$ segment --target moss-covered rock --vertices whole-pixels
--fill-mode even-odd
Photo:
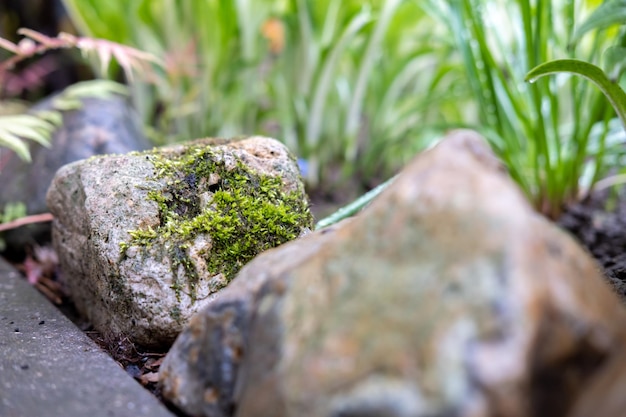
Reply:
[[[156,169],[155,180],[166,179],[166,188],[149,191],[148,198],[158,203],[160,223],[156,228],[150,227],[129,231],[131,239],[120,244],[122,256],[132,246],[150,247],[155,244],[168,248],[172,272],[183,266],[185,282],[175,282],[172,287],[180,299],[180,292],[186,289],[193,300],[198,279],[197,265],[191,260],[189,250],[193,242],[201,236],[210,237],[210,250],[202,250],[197,255],[202,258],[209,273],[213,275],[224,275],[223,286],[229,282],[244,264],[261,252],[296,238],[307,227],[311,226],[312,219],[306,200],[302,198],[301,190],[283,191],[283,184],[280,177],[256,172],[236,157],[233,163],[227,164],[223,150],[215,150],[201,142],[188,148],[182,154],[168,157],[157,151],[143,154],[149,157]]]
[[[211,300],[212,296],[231,281],[240,268],[259,253],[297,237],[311,226],[312,219],[295,159],[282,144],[272,139],[253,137],[229,141],[206,139],[183,145],[127,155],[99,157],[66,166],[58,172],[48,195],[48,203],[56,218],[53,229],[55,244],[77,306],[101,332],[114,337],[123,336],[143,345],[162,345],[171,342],[192,314]]]

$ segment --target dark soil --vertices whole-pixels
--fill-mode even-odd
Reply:
[[[108,353],[125,371],[159,399],[164,402],[159,386],[157,384],[157,377],[160,366],[167,352],[155,352],[143,349],[135,345],[127,339],[112,341],[105,338],[97,331],[90,326],[85,332],[97,345]]]
[[[574,235],[599,263],[608,281],[622,300],[626,303],[626,199],[623,195],[619,198],[604,192],[592,196],[577,204],[569,207],[557,222],[562,227]]]

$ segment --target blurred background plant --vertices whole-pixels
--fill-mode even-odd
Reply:
[[[602,61],[602,68],[588,61],[576,59],[557,59],[545,62],[533,68],[527,75],[527,79],[533,82],[546,75],[563,74],[573,74],[585,78],[593,83],[598,90],[602,92],[617,114],[617,118],[610,121],[609,130],[613,132],[618,131],[619,140],[615,141],[610,135],[609,144],[620,145],[616,153],[612,147],[612,151],[602,155],[607,161],[602,168],[608,167],[611,174],[592,183],[593,189],[599,191],[605,188],[624,184],[626,180],[626,169],[621,157],[623,153],[624,134],[623,130],[626,126],[626,94],[624,90],[623,75],[626,71],[626,2],[618,0],[607,0],[595,9],[592,14],[578,26],[571,39],[572,44],[580,42],[583,37],[590,32],[614,28],[619,24],[619,35],[615,37],[615,41],[603,52]],[[596,176],[601,170],[596,162],[596,168],[594,172]],[[601,140],[600,145],[606,147],[606,142]],[[615,199],[609,199],[610,203]]]
[[[397,0],[281,0],[196,1],[150,0],[109,1],[97,0],[65,0],[72,19],[81,31],[89,36],[114,40],[165,57],[166,67],[151,84],[136,82],[131,83],[132,95],[147,125],[155,125],[152,137],[158,144],[204,136],[229,136],[245,134],[266,134],[280,138],[300,157],[307,161],[306,178],[309,185],[331,187],[333,182],[358,175],[365,187],[396,170],[434,138],[445,122],[460,119],[467,109],[458,102],[468,95],[458,78],[450,78],[446,55],[452,52],[452,45],[441,40],[444,34],[421,9],[417,2]]]
[[[25,140],[30,139],[45,145],[52,132],[60,122],[60,115],[47,112],[37,116],[26,113],[32,102],[52,92],[61,90],[75,82],[88,79],[90,76],[67,51],[55,50],[35,59],[26,59],[6,65],[6,61],[17,54],[9,50],[11,45],[16,46],[19,40],[17,31],[21,26],[36,27],[45,33],[53,33],[69,27],[69,20],[63,20],[63,10],[59,1],[38,2],[13,0],[0,1],[0,36],[3,40],[0,50],[0,60],[3,64],[0,73],[0,171],[9,155],[6,149],[11,150],[24,160],[30,160],[29,148]],[[13,67],[7,72],[8,66]]]
[[[578,79],[562,76],[531,83],[524,82],[526,73],[536,66],[552,59],[576,57],[592,63],[600,61],[602,52],[615,41],[617,32],[613,30],[596,31],[583,42],[573,37],[575,29],[599,2],[579,0],[567,1],[496,0],[487,1],[469,0],[440,1],[433,0],[426,2],[432,15],[447,26],[461,58],[466,78],[478,110],[476,120],[466,120],[469,126],[482,132],[507,164],[510,172],[539,210],[554,218],[558,217],[567,204],[574,202],[614,168],[623,151],[624,136],[618,125],[610,122],[614,115],[614,111],[598,90]]]
[[[18,202],[14,202],[8,204],[4,206],[0,212],[0,224],[4,223],[8,223],[17,219],[22,218],[26,216],[26,207],[24,203]],[[0,236],[0,252],[6,250],[6,242]]]
[[[586,83],[560,76],[530,84],[523,80],[532,67],[552,59],[576,57],[597,64],[604,49],[616,41],[618,32],[613,28],[593,31],[593,35],[574,41],[574,28],[601,2],[597,0],[421,0],[236,0],[230,1],[208,0],[62,0],[81,35],[117,42],[161,58],[164,66],[154,66],[141,77],[125,77],[120,65],[103,66],[94,60],[91,70],[101,77],[127,82],[134,102],[155,145],[205,136],[236,136],[248,134],[266,134],[283,140],[304,162],[308,190],[352,189],[352,197],[390,177],[418,152],[431,144],[449,128],[470,127],[482,131],[509,167],[510,172],[539,210],[556,218],[567,203],[573,202],[620,163],[623,134],[612,110],[600,93]]]
[[[17,33],[23,38],[16,43],[0,36],[0,49],[3,53],[0,66],[0,170],[2,169],[4,157],[1,152],[3,147],[12,151],[24,161],[30,161],[30,150],[26,140],[30,140],[47,147],[53,133],[62,122],[62,111],[76,109],[81,106],[81,98],[90,97],[107,98],[114,94],[127,94],[126,88],[118,83],[105,80],[92,80],[72,83],[53,99],[49,109],[26,112],[29,106],[27,102],[14,98],[23,95],[28,95],[41,86],[45,75],[52,71],[56,63],[41,64],[39,57],[52,51],[75,49],[86,55],[91,54],[97,61],[103,70],[109,67],[111,59],[115,59],[128,79],[132,79],[133,71],[139,71],[146,77],[152,72],[149,63],[161,65],[160,61],[154,56],[136,49],[106,40],[82,37],[63,32],[54,37],[26,28],[17,29]]]

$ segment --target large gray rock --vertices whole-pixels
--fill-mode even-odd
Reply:
[[[281,143],[269,138],[252,137],[244,140],[224,141],[208,139],[188,144],[141,153],[93,158],[64,166],[57,172],[48,194],[48,204],[55,217],[53,224],[53,243],[58,254],[64,277],[77,307],[104,336],[116,339],[123,338],[148,347],[168,347],[192,314],[209,302],[217,291],[226,286],[243,264],[260,252],[296,237],[311,224],[312,220],[295,160]]]
[[[599,273],[596,265],[574,240],[535,212],[479,136],[471,131],[457,131],[433,149],[421,154],[369,208],[350,220],[261,254],[240,271],[235,281],[189,323],[168,354],[159,372],[164,396],[192,416],[282,417],[379,416],[401,417],[460,416],[554,417],[568,415],[579,397],[586,400],[577,410],[597,410],[605,398],[586,394],[589,387],[612,381],[610,363],[626,363],[616,355],[626,344],[626,313]]]

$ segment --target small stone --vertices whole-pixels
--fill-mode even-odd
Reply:
[[[77,307],[105,337],[116,339],[124,338],[147,347],[168,347],[193,313],[213,299],[218,291],[228,284],[243,265],[260,251],[276,246],[296,237],[313,222],[295,160],[277,140],[252,136],[243,140],[223,141],[208,139],[142,153],[91,158],[65,166],[57,172],[48,194],[48,204],[55,217],[53,224],[53,240],[67,284]],[[209,202],[198,197],[208,192],[214,196]]]
[[[602,391],[589,394],[590,387],[603,386],[626,377],[611,376],[610,364],[620,360],[626,338],[626,312],[599,272],[597,265],[572,238],[534,211],[482,139],[471,131],[455,131],[434,148],[419,155],[377,199],[361,213],[327,230],[316,232],[257,256],[217,298],[191,320],[164,360],[159,374],[163,395],[187,413],[195,416],[280,417],[378,416],[401,417],[458,415],[477,416],[537,417],[564,416],[575,409],[587,416],[607,400]],[[615,397],[610,407],[616,411],[624,402]]]

